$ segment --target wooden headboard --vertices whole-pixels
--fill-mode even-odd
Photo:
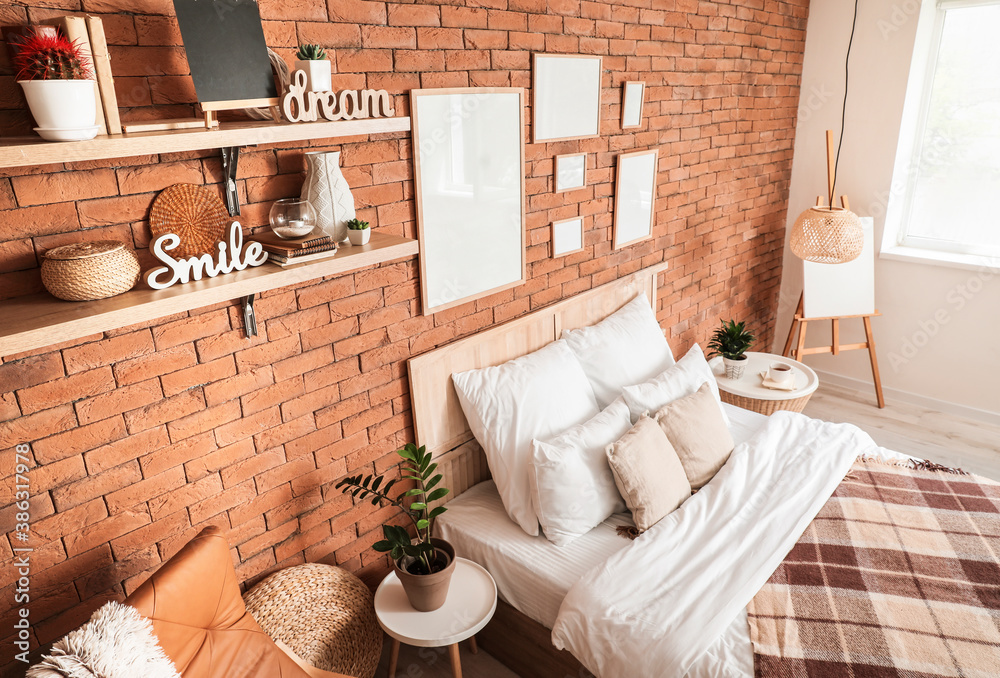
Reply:
[[[451,489],[449,500],[490,476],[483,452],[473,437],[461,407],[451,379],[453,373],[501,364],[536,350],[558,338],[563,330],[580,328],[599,322],[641,293],[645,293],[655,312],[659,274],[667,270],[667,264],[662,262],[505,323],[408,360],[408,368],[413,418],[417,444],[424,445],[435,455],[439,471],[444,475],[443,484]]]

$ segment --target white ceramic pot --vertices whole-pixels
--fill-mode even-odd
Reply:
[[[371,233],[371,227],[360,230],[355,230],[349,229],[347,234],[352,245],[358,246],[367,244],[369,242]]]
[[[347,222],[356,216],[354,199],[349,186],[340,169],[340,152],[314,152],[304,154],[307,165],[307,175],[300,198],[311,203],[317,214],[317,226],[333,238],[334,242],[343,242],[348,236]]]
[[[36,129],[43,138],[52,138],[56,140],[78,140],[94,138],[98,128],[96,124],[97,105],[93,80],[32,80],[19,82],[23,90],[32,114],[38,125]],[[45,134],[49,131],[57,133],[49,136]]]
[[[326,92],[332,90],[332,85],[331,62],[325,58],[321,60],[296,60],[295,64],[295,68],[306,72],[307,82],[306,92]]]
[[[748,361],[747,357],[744,355],[742,359],[736,360],[724,357],[723,358],[727,378],[737,380],[741,379]]]

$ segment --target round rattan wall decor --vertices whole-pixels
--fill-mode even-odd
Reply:
[[[149,224],[154,239],[170,232],[179,236],[181,243],[168,253],[177,260],[205,253],[214,254],[216,243],[225,238],[227,224],[230,217],[220,197],[206,188],[190,184],[176,184],[165,189],[156,197],[151,210]]]

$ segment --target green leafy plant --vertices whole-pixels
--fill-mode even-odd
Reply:
[[[398,560],[405,555],[417,560],[424,574],[429,574],[436,559],[436,552],[430,538],[436,518],[447,510],[443,505],[430,509],[429,504],[446,496],[451,490],[438,486],[442,478],[442,474],[436,474],[437,464],[432,462],[432,454],[427,452],[424,446],[417,447],[411,442],[396,452],[403,460],[400,464],[401,478],[384,482],[384,476],[362,475],[348,476],[337,483],[336,488],[362,500],[370,499],[373,506],[386,505],[396,506],[409,518],[416,533],[415,541],[405,527],[389,524],[383,525],[384,538],[371,546],[376,551],[389,553],[391,558]],[[417,486],[391,497],[391,491],[398,480],[412,480]],[[412,502],[407,505],[407,498]]]
[[[369,222],[360,220],[355,218],[348,221],[347,224],[348,229],[353,230],[363,230],[369,228]]]
[[[324,49],[318,45],[312,44],[304,44],[299,46],[298,50],[296,54],[296,58],[303,61],[319,60],[323,60],[327,58],[327,54]]]
[[[92,72],[88,64],[84,62],[82,49],[76,42],[72,42],[60,34],[43,33],[35,30],[17,44],[17,53],[12,62],[17,69],[17,80],[79,80],[92,78]]]
[[[753,344],[756,337],[745,327],[745,322],[738,322],[731,319],[727,322],[723,321],[720,327],[713,332],[712,338],[708,346],[711,351],[710,356],[720,355],[731,360],[741,360],[746,352]]]

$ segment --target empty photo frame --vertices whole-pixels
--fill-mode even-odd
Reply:
[[[641,81],[627,81],[623,83],[623,93],[621,123],[622,129],[638,128],[642,126],[642,119],[644,99],[645,83]]]
[[[524,175],[524,90],[520,88],[480,88],[428,89],[410,91],[420,275],[423,314],[428,315],[495,292],[517,286],[525,280]]]
[[[551,226],[551,252],[553,258],[564,256],[582,251],[584,247],[584,216],[579,216],[566,219],[554,221]]]
[[[655,214],[655,202],[657,183],[658,149],[620,154],[618,158],[614,206],[614,223],[613,248],[617,249],[630,244],[651,238],[653,221]]]
[[[554,168],[555,178],[555,187],[554,192],[559,193],[584,188],[586,184],[586,174],[587,154],[582,152],[577,154],[565,154],[555,156]]]
[[[533,139],[535,143],[561,140],[597,137],[600,132],[600,108],[602,69],[602,58],[598,56],[541,54],[535,53],[533,60]]]

